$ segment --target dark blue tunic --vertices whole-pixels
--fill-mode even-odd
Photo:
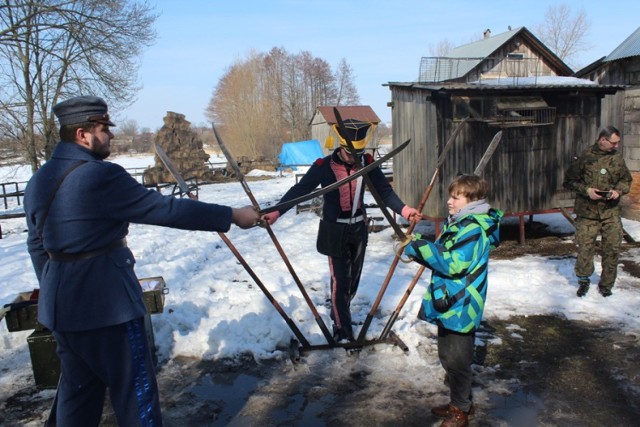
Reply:
[[[189,230],[228,231],[231,223],[231,208],[223,206],[167,196],[146,188],[139,183],[119,165],[99,159],[88,150],[74,143],[60,142],[50,159],[36,172],[27,185],[24,202],[29,235],[27,244],[40,285],[38,321],[53,331],[83,331],[121,323],[144,316],[146,312],[139,283],[134,273],[135,260],[130,250],[125,247],[85,260],[70,262],[49,261],[47,251],[76,254],[97,250],[126,237],[130,222],[165,226]],[[65,178],[51,203],[43,229],[43,220],[47,204],[58,180],[67,169],[81,161],[86,161]]]

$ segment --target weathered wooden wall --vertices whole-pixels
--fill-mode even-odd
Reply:
[[[501,60],[497,61],[484,61],[481,68],[476,70],[465,77],[467,82],[482,79],[493,79],[500,78],[542,76],[553,76],[557,75],[555,69],[544,61],[544,57],[538,52],[531,49],[525,41],[521,40],[521,37],[516,37],[491,55]],[[518,53],[523,54],[525,59],[521,60],[513,59],[509,59],[508,54]]]
[[[637,82],[633,89],[625,90],[624,107],[623,143],[622,148],[626,164],[632,172],[633,181],[630,193],[623,200],[623,208],[622,215],[627,218],[640,221],[640,85],[640,81]],[[640,60],[635,62],[640,69]],[[640,80],[640,70],[636,74]]]
[[[600,111],[600,97],[592,93],[578,97],[573,90],[566,93],[545,94],[545,99],[549,105],[557,108],[556,120],[554,125],[504,128],[501,142],[486,166],[483,175],[491,184],[493,204],[508,213],[532,212],[573,206],[573,194],[562,187],[565,172],[573,158],[595,141],[599,129]],[[452,119],[450,96],[414,87],[391,86],[393,105],[393,139],[395,145],[409,138],[414,142],[394,159],[394,187],[404,201],[415,206],[420,200],[435,171],[436,160],[454,128],[461,119]],[[494,135],[501,129],[487,124],[484,120],[469,119],[455,142],[443,165],[440,176],[423,211],[429,217],[441,218],[446,216],[447,185],[459,173],[473,173]]]
[[[393,178],[394,188],[403,201],[412,206],[417,206],[434,172],[437,159],[436,153],[440,153],[442,136],[450,134],[450,126],[443,129],[439,120],[434,120],[437,116],[436,106],[430,101],[429,93],[398,89],[393,91],[394,106],[392,111],[393,135],[393,145],[396,146],[410,138],[411,142],[408,147],[397,155],[394,159]],[[423,212],[437,211],[442,204],[442,198],[438,195],[437,186],[432,193]]]
[[[329,125],[321,114],[315,114],[312,121],[311,126],[311,138],[318,140],[321,146],[325,152],[331,151],[331,149],[324,146],[330,133],[332,133],[332,127]],[[334,143],[337,144],[337,141]],[[335,134],[334,137],[335,140]]]
[[[600,84],[622,84],[627,85],[627,89],[612,95],[608,95],[602,100],[601,121],[601,126],[612,125],[621,130],[623,134],[622,152],[626,163],[632,173],[633,181],[630,193],[622,199],[622,216],[631,219],[640,220],[640,85],[640,56],[632,56],[627,58],[611,61],[607,61],[584,76]]]

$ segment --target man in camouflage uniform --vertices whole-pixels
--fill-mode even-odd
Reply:
[[[574,269],[579,285],[577,296],[582,297],[589,291],[590,277],[594,271],[593,259],[595,254],[597,235],[601,234],[602,263],[602,271],[599,284],[599,292],[604,297],[610,296],[616,279],[618,259],[623,233],[620,215],[620,197],[630,191],[632,177],[621,154],[616,151],[621,141],[620,131],[611,125],[601,129],[596,143],[584,151],[581,155],[570,167],[565,176],[564,187],[576,192],[576,196],[574,210],[576,214],[576,241],[578,248],[577,260]]]

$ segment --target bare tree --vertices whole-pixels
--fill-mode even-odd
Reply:
[[[592,48],[586,41],[586,37],[590,28],[590,24],[585,11],[581,9],[574,14],[567,4],[561,4],[559,5],[552,5],[547,8],[545,15],[544,22],[534,27],[537,36],[562,60],[571,66],[578,66],[574,62],[575,57],[580,53]]]
[[[119,122],[117,127],[114,132],[116,136],[120,135],[130,137],[136,137],[139,133],[138,124],[136,120],[130,119],[126,119],[121,122]]]
[[[275,157],[279,151],[282,142],[302,140],[310,137],[310,121],[317,106],[338,104],[339,100],[338,94],[342,92],[346,103],[358,102],[359,97],[353,83],[349,66],[343,61],[341,69],[334,74],[326,61],[313,57],[308,51],[292,56],[281,48],[274,48],[267,54],[251,53],[248,58],[233,65],[220,80],[206,110],[206,116],[218,124],[226,143],[232,146],[236,155],[255,157],[263,156]],[[340,89],[334,76],[340,76]]]
[[[392,128],[388,126],[387,125],[386,123],[382,122],[378,124],[377,129],[376,135],[377,137],[376,144],[378,144],[382,141],[387,138],[390,138],[392,135]]]
[[[40,159],[48,159],[57,141],[57,130],[51,107],[60,100],[73,96],[94,94],[106,98],[114,110],[130,104],[139,86],[137,80],[138,57],[144,47],[156,39],[152,26],[156,18],[148,4],[144,2],[117,0],[104,2],[92,0],[51,0],[44,2],[36,0],[6,0],[0,11],[0,67],[3,71],[0,75],[0,124],[3,132],[12,134],[20,143],[34,171],[39,167]]]
[[[246,61],[234,64],[220,80],[212,98],[220,102],[211,102],[207,110],[207,116],[213,121],[219,124],[226,141],[232,141],[237,154],[255,158],[259,153],[264,152],[268,132],[269,117],[271,110],[268,95],[262,80],[263,56],[253,52]]]
[[[354,85],[353,71],[344,58],[342,58],[338,65],[335,75],[335,78],[337,86],[337,91],[335,101],[335,105],[356,105],[360,103],[358,92]]]
[[[436,57],[446,57],[455,47],[451,41],[445,38],[441,40],[435,45],[430,45],[429,49],[431,56]]]

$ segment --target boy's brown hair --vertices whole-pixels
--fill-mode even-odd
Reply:
[[[449,184],[448,191],[450,195],[462,195],[470,201],[475,201],[486,198],[488,197],[489,187],[488,182],[484,179],[475,175],[459,175]]]

